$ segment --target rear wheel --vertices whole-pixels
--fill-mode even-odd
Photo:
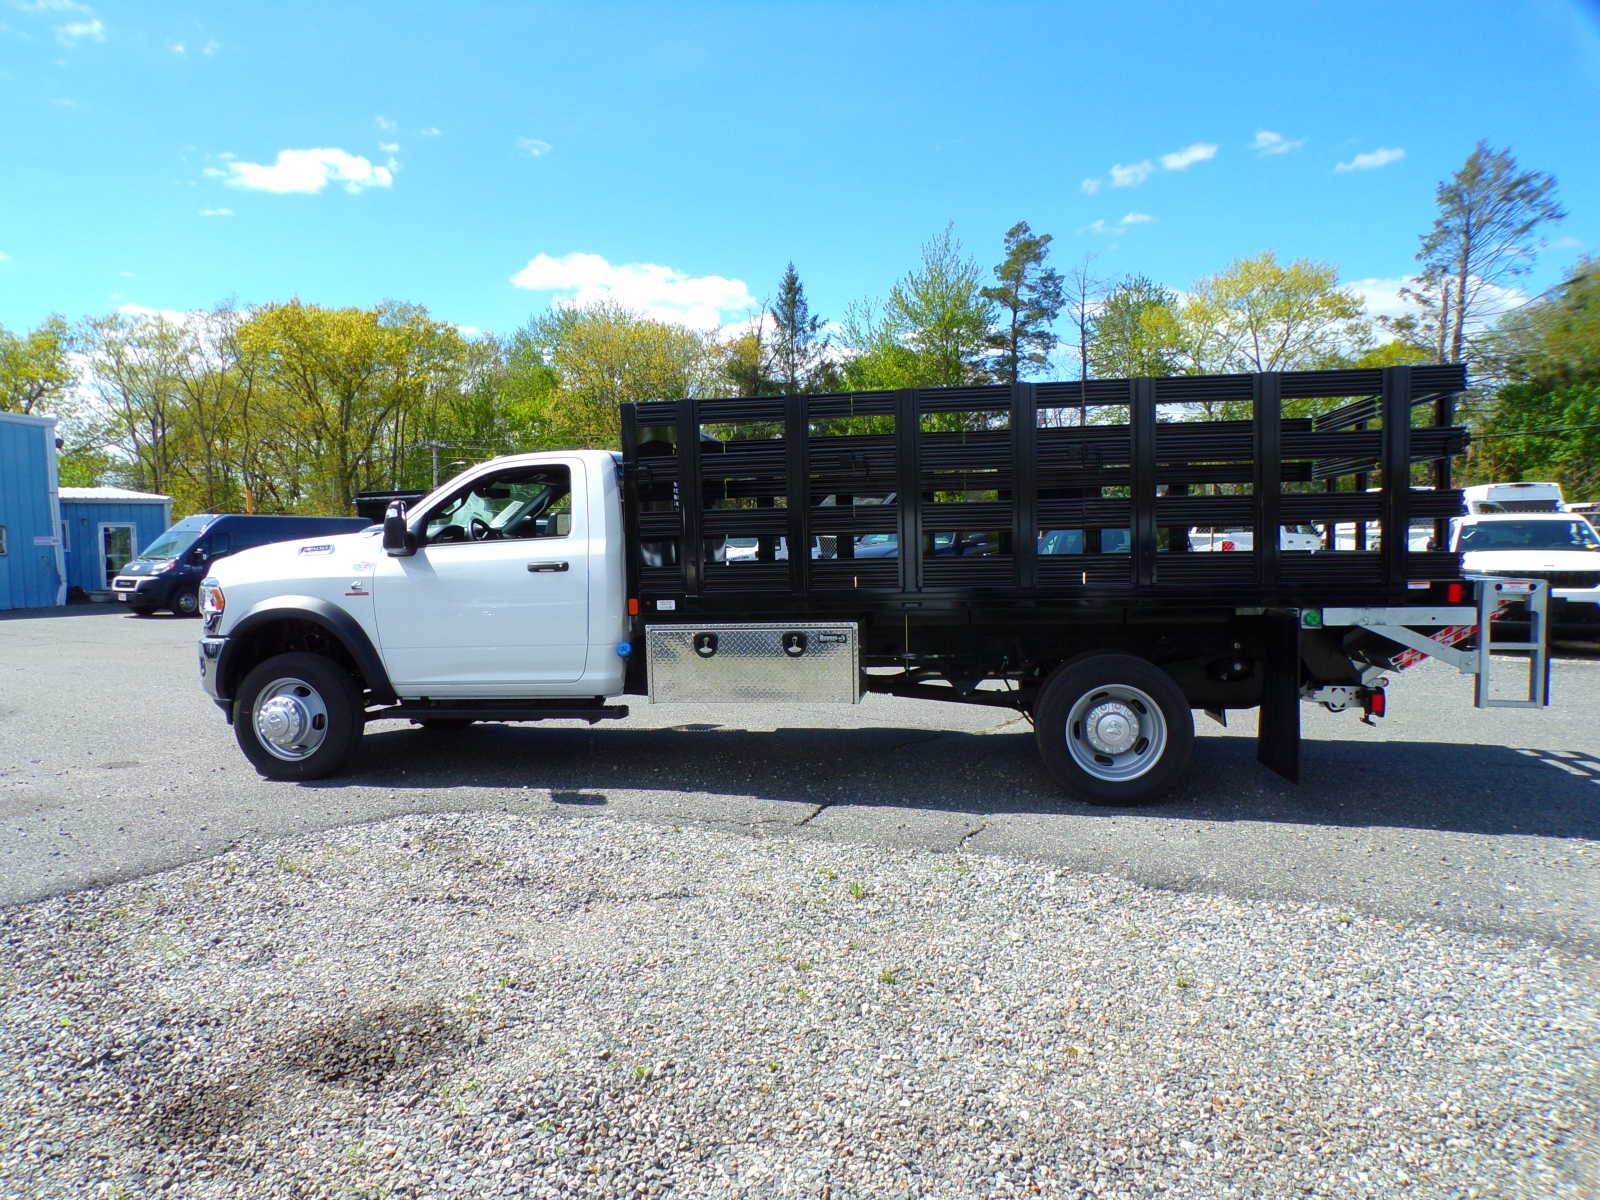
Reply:
[[[1097,654],[1074,660],[1057,669],[1043,687],[1034,714],[1038,746],[1048,772],[1066,789],[1093,804],[1141,804],[1160,798],[1176,784],[1187,766],[1193,743],[1193,719],[1185,696],[1168,674],[1146,660],[1128,654]]]
[[[346,761],[364,729],[364,710],[358,682],[338,664],[320,655],[298,652],[270,657],[249,672],[240,686],[234,704],[234,730],[240,749],[262,775],[275,780],[296,781],[322,778],[336,771]]]

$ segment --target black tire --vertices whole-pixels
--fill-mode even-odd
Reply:
[[[467,728],[475,723],[473,719],[461,718],[429,718],[418,722],[421,728],[430,732],[458,732]]]
[[[243,753],[264,777],[282,781],[302,781],[326,777],[339,769],[349,757],[363,731],[365,715],[359,683],[340,665],[321,655],[299,652],[277,655],[260,663],[246,675],[237,692],[233,710],[235,737]],[[258,710],[277,698],[282,700],[275,714],[266,718],[258,729]],[[263,743],[262,733],[275,724],[279,735]]]
[[[1128,805],[1148,803],[1162,797],[1178,783],[1190,760],[1194,737],[1193,717],[1184,694],[1168,673],[1144,659],[1129,654],[1109,653],[1085,656],[1060,666],[1044,684],[1033,712],[1039,752],[1050,775],[1065,789],[1091,804]],[[1099,713],[1092,727],[1085,718]]]
[[[183,617],[194,617],[199,615],[198,593],[196,588],[183,588],[174,593],[171,600],[171,610],[175,615]]]

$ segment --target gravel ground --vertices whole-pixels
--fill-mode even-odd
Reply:
[[[1029,861],[788,841],[590,818],[474,814],[405,817],[292,839],[245,843],[219,857],[132,882],[0,912],[0,1196],[342,1197],[801,1196],[1553,1197],[1596,1197],[1597,1012],[1593,961],[1560,948],[1315,907],[1167,892]]]

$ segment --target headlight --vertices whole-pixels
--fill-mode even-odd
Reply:
[[[200,612],[204,615],[221,614],[225,609],[225,596],[220,586],[215,580],[207,579],[200,584],[199,593]]]
[[[152,575],[159,575],[170,569],[176,565],[176,559],[171,559],[152,564],[148,569],[148,573]]]

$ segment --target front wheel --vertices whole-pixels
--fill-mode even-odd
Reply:
[[[323,778],[339,769],[349,756],[364,728],[364,711],[359,683],[341,666],[320,655],[298,652],[278,655],[259,664],[245,676],[234,702],[234,730],[240,749],[263,776],[274,780],[299,781]]]
[[[1037,742],[1046,768],[1061,786],[1093,804],[1141,804],[1160,798],[1176,784],[1187,766],[1194,739],[1193,720],[1186,698],[1171,676],[1146,660],[1127,654],[1110,653],[1087,656],[1060,666],[1043,687],[1034,713]]]
[[[199,610],[197,589],[191,588],[184,588],[179,590],[173,595],[171,603],[171,611],[176,615],[184,617],[192,617],[197,615]]]

